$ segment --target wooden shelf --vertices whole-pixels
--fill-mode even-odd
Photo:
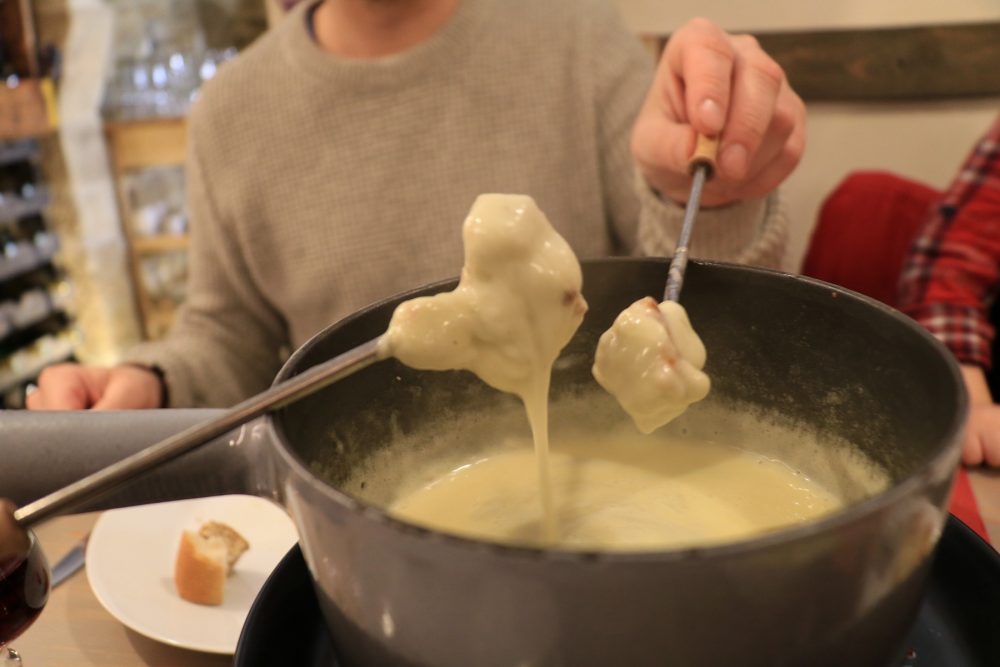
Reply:
[[[132,239],[133,249],[135,253],[142,256],[159,254],[177,251],[186,251],[189,247],[191,238],[187,235],[162,235],[146,237],[136,236]]]
[[[114,175],[120,218],[124,235],[128,243],[130,268],[136,302],[141,318],[141,327],[145,339],[160,338],[170,327],[177,305],[152,298],[146,289],[141,270],[142,260],[154,255],[187,250],[190,242],[188,235],[169,235],[143,236],[136,234],[131,222],[133,217],[125,182],[127,172],[156,167],[184,165],[186,153],[187,135],[186,118],[151,118],[142,120],[122,121],[110,121],[105,124],[105,135],[107,140],[112,171]]]
[[[13,140],[45,136],[53,131],[57,123],[54,87],[52,81],[47,79],[20,79],[19,84],[12,88],[0,84],[0,140]]]
[[[8,52],[6,56],[10,61],[18,74],[28,77],[39,77],[39,66],[36,49],[37,45],[36,33],[30,0],[5,0],[0,2],[0,39]]]
[[[107,122],[104,127],[112,154],[113,166],[117,175],[129,170],[168,165],[181,165],[185,161],[187,136],[185,118],[157,118],[145,120]]]

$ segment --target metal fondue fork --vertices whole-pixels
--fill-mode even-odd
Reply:
[[[291,404],[386,357],[380,353],[377,338],[311,368],[240,403],[214,419],[198,424],[26,505],[15,511],[14,517],[24,529],[51,516],[67,511],[145,471],[172,460],[259,416]]]
[[[703,187],[707,180],[711,178],[716,169],[716,157],[719,139],[698,134],[695,151],[688,163],[688,168],[693,177],[692,185],[685,209],[683,224],[669,268],[665,292],[665,300],[677,302],[683,282],[688,256],[688,247],[695,220],[698,214]]]

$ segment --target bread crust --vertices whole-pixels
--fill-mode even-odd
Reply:
[[[174,576],[176,590],[182,599],[202,605],[221,605],[224,600],[226,580],[238,560],[249,547],[248,542],[235,530],[222,522],[210,521],[203,524],[197,532],[186,531],[182,533],[175,561]]]
[[[183,531],[176,558],[174,577],[176,589],[182,599],[198,604],[215,606],[223,604],[225,584],[227,574],[225,559],[220,562],[219,558],[201,548],[196,534],[190,531]]]

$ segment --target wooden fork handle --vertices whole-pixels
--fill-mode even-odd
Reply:
[[[706,177],[711,178],[714,174],[717,168],[717,164],[716,160],[719,141],[719,137],[709,137],[699,133],[697,139],[694,153],[688,162],[688,170],[692,175],[698,166],[705,166],[707,169]]]

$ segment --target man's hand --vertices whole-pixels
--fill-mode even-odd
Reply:
[[[37,389],[27,396],[27,407],[32,410],[69,410],[92,409],[98,410],[158,408],[162,405],[163,389],[160,379],[153,371],[137,366],[123,365],[110,368],[72,364],[59,364],[46,368],[40,375]]]
[[[740,200],[764,196],[780,184],[797,165],[805,146],[805,104],[790,87],[781,67],[762,50],[753,36],[731,36],[710,21],[696,17],[674,33],[665,48],[654,81],[632,130],[632,153],[648,183],[666,197],[684,204],[691,186],[687,165],[693,152],[697,133],[720,137],[717,174],[705,187],[702,200],[704,206],[719,206]]]
[[[975,466],[984,464],[995,467],[1000,467],[1000,406],[993,402],[983,370],[979,366],[963,365],[961,369],[970,398],[970,413],[963,446],[962,460],[966,465]]]

